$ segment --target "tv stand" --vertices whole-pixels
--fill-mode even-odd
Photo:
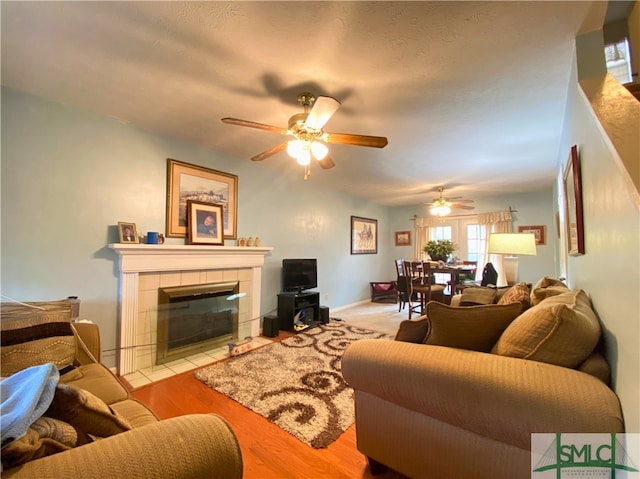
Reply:
[[[285,330],[293,332],[299,332],[316,326],[321,323],[319,311],[320,301],[320,296],[319,292],[309,291],[304,291],[300,292],[287,292],[278,294],[277,312],[279,324],[279,328]],[[294,327],[294,318],[300,312],[300,322],[303,323],[301,330]]]

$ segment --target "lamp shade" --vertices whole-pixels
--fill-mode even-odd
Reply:
[[[488,253],[493,254],[518,255],[537,255],[535,235],[532,233],[492,233],[489,237]]]

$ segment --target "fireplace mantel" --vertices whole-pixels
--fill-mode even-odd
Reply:
[[[139,273],[235,269],[250,268],[252,279],[250,318],[260,318],[260,308],[261,274],[265,256],[272,251],[273,247],[202,246],[198,245],[155,245],[116,243],[108,245],[118,255],[119,289],[120,348],[118,370],[120,375],[130,374],[136,370],[136,360],[135,349],[137,333],[138,298]],[[259,335],[259,319],[251,327],[251,335]]]

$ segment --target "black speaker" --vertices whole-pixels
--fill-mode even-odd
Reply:
[[[323,324],[328,324],[330,320],[329,315],[329,307],[325,306],[320,306],[319,309],[320,315],[320,319]]]
[[[263,329],[262,336],[269,337],[273,338],[279,336],[279,332],[278,317],[271,315],[267,315],[269,316],[264,316],[263,321]]]

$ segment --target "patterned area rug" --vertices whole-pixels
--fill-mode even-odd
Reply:
[[[340,323],[332,322],[297,334],[280,342],[265,346],[245,354],[199,370],[194,373],[195,377],[209,386],[261,415],[307,444],[315,448],[324,448],[337,439],[354,421],[353,391],[344,380],[341,373],[341,358],[346,347],[353,342],[364,338],[393,339],[388,335]]]

